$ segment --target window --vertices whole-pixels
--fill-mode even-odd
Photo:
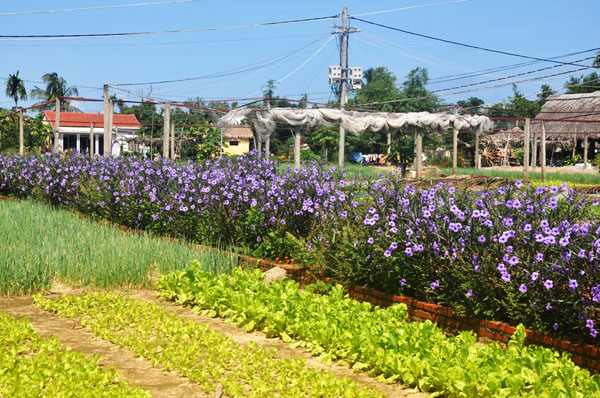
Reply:
[[[237,146],[239,145],[239,141],[237,140],[231,140],[230,142],[229,140],[229,145],[232,146]]]

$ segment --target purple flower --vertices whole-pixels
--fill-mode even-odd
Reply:
[[[539,273],[537,272],[533,272],[531,275],[531,280],[534,281],[538,279],[539,275]]]
[[[548,290],[552,289],[553,287],[553,281],[549,279],[547,279],[544,283],[544,287]]]
[[[372,245],[374,242],[374,241],[373,237],[369,237],[367,240],[367,244],[368,243]]]
[[[473,291],[470,289],[469,289],[466,294],[468,298],[469,297],[472,297],[473,295]]]
[[[519,288],[519,291],[524,294],[524,293],[528,292],[526,291],[528,290],[526,285],[525,284],[521,284]]]
[[[435,281],[430,283],[430,286],[431,290],[436,290],[437,287],[439,287],[439,280],[437,280]]]
[[[578,285],[578,284],[577,280],[573,279],[570,279],[569,282],[569,290],[571,291],[575,291],[577,289]]]
[[[486,241],[486,237],[484,235],[480,235],[478,238],[478,240],[480,243],[484,243]]]
[[[405,286],[406,282],[406,278],[405,280],[404,278],[400,280],[400,286]]]

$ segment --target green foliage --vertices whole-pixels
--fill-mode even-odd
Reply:
[[[42,103],[55,100],[58,97],[63,97],[76,96],[79,94],[77,88],[73,86],[69,87],[65,79],[59,76],[55,71],[51,73],[47,73],[42,76],[42,81],[46,84],[46,88],[42,89],[36,86],[31,90],[30,95],[33,98],[37,98],[41,100],[40,103]],[[69,100],[61,99],[60,101],[61,105],[61,109],[65,110],[69,112],[74,111],[81,111],[71,105]],[[48,104],[40,109],[49,109],[53,107],[53,104]]]
[[[172,242],[130,232],[122,232],[110,226],[89,222],[70,212],[57,210],[32,202],[0,201],[0,287],[0,294],[23,294],[48,289],[55,277],[78,285],[107,287],[116,286],[150,286],[153,272],[165,272],[185,268],[191,259],[200,259],[214,272],[229,272],[236,264],[236,258],[214,250],[201,250],[180,242]]]
[[[235,343],[231,337],[209,329],[208,325],[199,323],[191,319],[182,318],[177,314],[156,305],[115,294],[95,294],[82,297],[62,296],[58,301],[35,297],[36,304],[45,309],[74,320],[100,337],[136,353],[169,370],[175,370],[197,383],[208,393],[213,393],[219,384],[223,387],[225,395],[231,397],[249,396],[270,398],[274,396],[291,397],[380,397],[379,393],[367,387],[361,387],[347,378],[339,379],[330,372],[307,367],[306,361],[299,359],[284,359],[277,356],[274,350],[263,349],[252,343],[246,345]]]
[[[600,90],[600,77],[597,72],[593,72],[586,75],[582,75],[579,77],[571,77],[566,83],[565,81],[564,87],[567,88],[567,94],[588,93]],[[593,65],[596,68],[600,68],[600,52],[598,52],[594,60]]]
[[[568,184],[600,185],[600,176],[595,174],[583,173],[569,173],[547,172],[547,182],[543,184],[541,182],[541,173],[529,171],[529,175],[530,179],[534,185],[559,186],[564,182]],[[523,171],[494,170],[466,168],[460,168],[456,171],[458,175],[482,175],[490,177],[509,178],[509,179],[520,180],[523,178]],[[451,169],[447,168],[440,171],[444,174],[451,174]]]
[[[577,154],[572,157],[568,158],[564,160],[564,165],[568,166],[572,166],[576,164],[581,161],[582,161],[582,156],[579,154]]]
[[[15,110],[18,106],[18,99],[27,100],[27,93],[25,88],[25,84],[23,79],[19,78],[19,70],[14,74],[10,74],[6,82],[6,87],[5,92],[6,96],[14,100],[15,104]]]
[[[468,397],[516,397],[529,396],[600,397],[600,375],[592,376],[572,363],[566,355],[561,356],[546,348],[524,345],[525,332],[522,325],[518,327],[507,348],[503,349],[497,344],[478,345],[472,332],[464,332],[450,338],[431,322],[407,322],[406,306],[398,305],[383,309],[349,299],[339,285],[332,288],[328,294],[313,294],[311,285],[302,291],[297,283],[289,280],[272,282],[268,288],[263,282],[263,274],[257,270],[253,273],[237,270],[227,276],[212,276],[200,270],[192,268],[161,277],[159,284],[160,295],[168,299],[192,306],[204,314],[226,318],[232,323],[249,331],[256,329],[306,349],[325,360],[343,360],[357,370],[368,370],[382,381],[398,381],[426,392],[438,391],[431,396]]]
[[[6,313],[0,313],[0,383],[0,396],[15,398],[48,397],[106,397],[123,398],[150,397],[149,392],[129,385],[112,366],[104,370],[98,365],[100,358],[96,356],[88,357],[82,353],[65,349],[55,337],[46,339],[39,336],[26,318],[19,320]]]

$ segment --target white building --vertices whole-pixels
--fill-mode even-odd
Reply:
[[[59,124],[59,149],[63,151],[74,149],[82,153],[89,153],[90,149],[90,138],[93,134],[94,140],[93,148],[96,155],[103,155],[104,151],[104,114],[99,114],[83,113],[61,112]],[[114,114],[113,121],[111,155],[116,157],[122,153],[130,151],[128,142],[136,138],[141,126],[135,115],[131,114],[124,115]],[[56,112],[52,111],[44,111],[44,122],[54,126],[56,121]]]

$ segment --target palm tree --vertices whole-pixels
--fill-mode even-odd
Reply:
[[[79,94],[77,89],[75,86],[71,87],[67,86],[66,80],[58,75],[56,72],[44,74],[41,79],[46,83],[46,89],[41,89],[36,86],[31,90],[30,95],[32,97],[42,99],[41,103],[52,101],[59,97],[75,96]],[[61,108],[67,111],[80,111],[80,110],[70,105],[70,101],[64,99],[60,99]],[[50,104],[44,108],[51,108]]]
[[[24,100],[28,99],[27,98],[27,93],[25,87],[24,81],[19,77],[19,70],[14,74],[9,74],[6,84],[6,96],[12,98],[15,102],[15,110],[18,106],[18,99]]]

